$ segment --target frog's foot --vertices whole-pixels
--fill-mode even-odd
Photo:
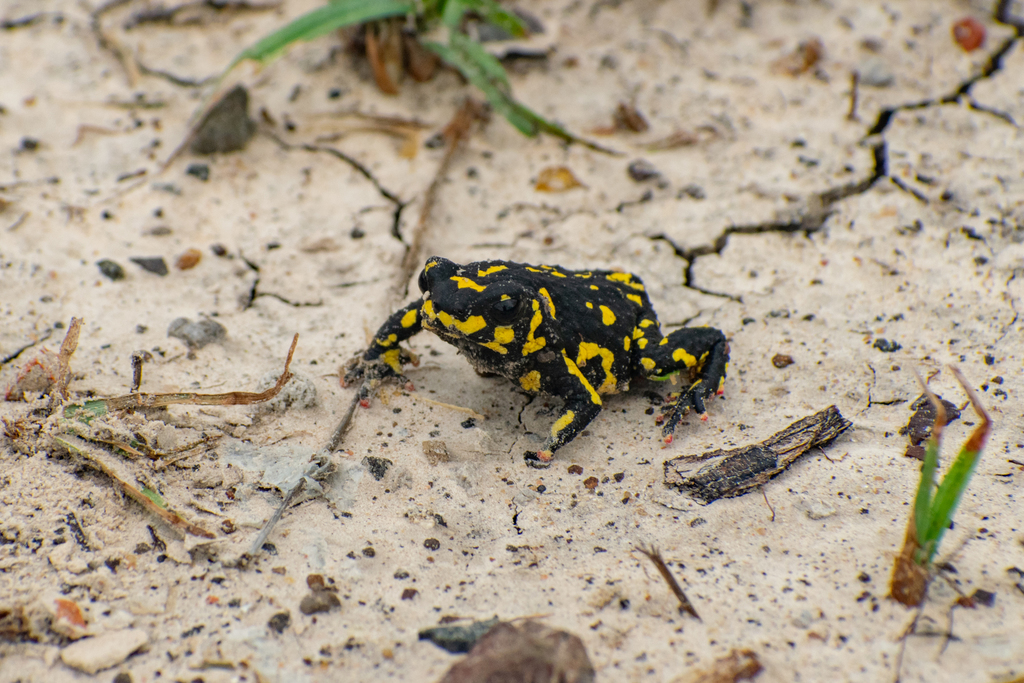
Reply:
[[[411,381],[386,363],[378,359],[368,361],[359,356],[348,361],[343,368],[341,383],[342,387],[358,386],[359,404],[365,408],[369,407],[371,396],[384,381],[392,381],[403,385],[407,391],[414,391],[415,389]]]
[[[676,395],[671,396],[671,401],[661,417],[662,432],[665,443],[670,444],[673,440],[674,432],[680,421],[691,409],[697,414],[702,421],[706,422],[708,418],[704,402],[704,398],[707,393],[704,389],[704,382],[702,380],[696,382],[688,389]]]
[[[524,460],[528,466],[538,469],[546,469],[550,467],[553,455],[551,451],[547,450],[541,450],[539,451],[527,451],[524,455]]]

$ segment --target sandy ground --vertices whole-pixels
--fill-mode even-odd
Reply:
[[[550,56],[511,65],[516,95],[543,114],[624,154],[615,157],[547,137],[526,140],[499,117],[474,132],[441,184],[418,259],[437,253],[460,263],[488,258],[631,271],[644,278],[664,326],[713,325],[728,334],[732,355],[726,397],[710,406],[711,422],[685,421],[668,448],[648,412],[650,384],[609,400],[602,415],[544,471],[529,469],[521,457],[548,429],[559,400],[526,397],[505,380],[478,377],[453,349],[425,333],[410,344],[424,362],[409,373],[417,392],[391,391],[357,414],[322,496],[288,509],[265,551],[245,569],[230,567],[282,499],[280,488],[327,439],[353,394],[339,386],[338,369],[404,299],[401,265],[444,151],[422,144],[449,120],[469,90],[452,73],[383,96],[336,35],[301,45],[261,72],[239,68],[261,130],[242,152],[200,158],[186,151],[164,167],[206,90],[196,87],[259,37],[318,3],[289,1],[276,11],[200,11],[198,24],[130,23],[146,3],[130,2],[95,16],[96,3],[4,0],[0,10],[0,138],[0,357],[38,341],[1,368],[5,387],[31,361],[57,349],[73,315],[85,320],[70,387],[73,399],[128,393],[133,352],[148,350],[143,392],[258,390],[260,378],[277,377],[293,333],[301,333],[293,369],[318,395],[312,408],[182,407],[127,418],[126,429],[167,451],[206,435],[220,440],[166,467],[130,462],[137,477],[216,539],[183,535],[124,496],[98,469],[45,444],[27,450],[0,436],[0,607],[39,616],[37,641],[0,642],[1,681],[218,681],[437,680],[456,658],[416,635],[446,616],[509,619],[531,615],[581,636],[601,681],[674,681],[737,649],[751,649],[765,666],[760,681],[1008,681],[1024,676],[1024,454],[1020,311],[1024,249],[1024,41],[1013,27],[992,20],[992,2],[723,2],[709,15],[706,2],[522,2],[546,24]],[[945,576],[934,581],[914,635],[901,639],[917,614],[885,597],[919,471],[899,433],[918,394],[915,368],[949,401],[966,404],[946,365],[955,362],[982,394],[995,430],[940,555]],[[854,424],[833,445],[806,455],[758,492],[704,506],[662,485],[663,461],[674,456],[753,443],[832,403]],[[92,635],[145,635],[142,650],[92,677],[66,665],[61,654],[81,629],[46,627],[57,598],[76,602]],[[166,330],[177,317],[218,320],[228,335],[192,353]],[[352,124],[354,113],[418,119],[415,157],[403,156],[403,140]],[[658,546],[703,619],[684,617],[638,543]],[[337,588],[341,609],[310,616],[298,611],[309,574],[321,574]],[[951,25],[969,15],[987,28],[986,44],[969,54],[951,40]],[[567,166],[583,186],[557,195],[533,189],[541,170]],[[634,103],[651,128],[602,136],[620,102]],[[787,56],[817,36],[825,55],[803,74],[786,73]],[[951,452],[977,419],[969,410],[946,431]],[[952,609],[958,593],[994,592],[992,605]],[[4,402],[0,415],[29,421],[40,403]],[[163,257],[171,268],[165,277],[142,270],[132,257]],[[444,440],[451,460],[431,465],[420,444]],[[643,157],[661,177],[636,183],[626,167]],[[96,267],[101,258],[120,263],[127,276],[112,282]],[[677,132],[691,144],[657,152],[650,145]],[[173,265],[190,248],[203,256],[189,271]],[[365,455],[393,463],[377,480]],[[850,77],[862,73],[852,117]],[[186,172],[191,164],[207,164],[207,180]],[[481,420],[424,399],[470,408]],[[796,361],[777,369],[776,353]]]

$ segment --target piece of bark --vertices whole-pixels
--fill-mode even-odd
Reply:
[[[851,425],[834,405],[796,422],[763,442],[735,449],[710,451],[701,455],[683,456],[666,461],[664,467],[664,483],[688,493],[701,503],[708,504],[718,499],[742,495],[759,486],[786,469],[801,455],[814,447],[828,444]]]

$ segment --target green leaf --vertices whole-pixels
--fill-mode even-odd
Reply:
[[[97,417],[101,417],[107,414],[107,405],[105,400],[91,400],[81,404],[71,404],[66,406],[64,410],[64,417],[67,419],[74,419],[82,422],[86,424]]]
[[[464,34],[457,32],[452,32],[449,37],[449,44],[453,49],[462,53],[465,59],[478,67],[489,80],[507,89],[511,87],[508,81],[506,72],[498,59],[483,49],[481,45]]]
[[[154,503],[157,506],[162,509],[168,509],[169,507],[167,503],[161,495],[156,491],[145,486],[141,487],[141,493]]]
[[[928,558],[929,562],[937,551],[942,538],[947,529],[962,496],[968,485],[976,465],[979,459],[980,451],[971,451],[964,449],[959,454],[940,484],[936,492],[932,505],[932,514],[931,525],[927,533],[930,539],[935,541]]]
[[[412,13],[417,8],[412,0],[338,0],[299,17],[286,26],[259,41],[239,54],[231,64],[228,70],[243,60],[250,59],[261,62],[266,62],[293,43],[299,41],[308,41],[343,27],[384,18]]]
[[[930,540],[928,536],[932,521],[932,495],[935,485],[935,474],[938,463],[939,441],[933,437],[927,441],[925,455],[921,470],[920,480],[914,506],[914,519],[916,527],[917,539],[919,546],[923,546]]]

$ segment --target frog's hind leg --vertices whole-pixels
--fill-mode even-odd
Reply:
[[[562,358],[566,368],[565,372],[548,372],[541,380],[544,392],[566,397],[563,412],[552,426],[550,434],[540,451],[525,453],[525,459],[528,465],[539,468],[549,467],[553,453],[576,437],[602,410],[602,402],[600,396],[579,369],[575,362],[562,350]]]
[[[664,380],[682,372],[681,380],[688,386],[669,403],[664,415],[663,434],[666,442],[670,443],[679,420],[692,408],[703,420],[707,420],[705,401],[717,394],[722,395],[729,357],[728,343],[723,333],[715,328],[704,327],[700,328],[684,328],[656,341],[650,338],[657,334],[655,329],[646,330],[645,338],[649,341],[640,348],[640,363],[645,377],[656,380]]]

